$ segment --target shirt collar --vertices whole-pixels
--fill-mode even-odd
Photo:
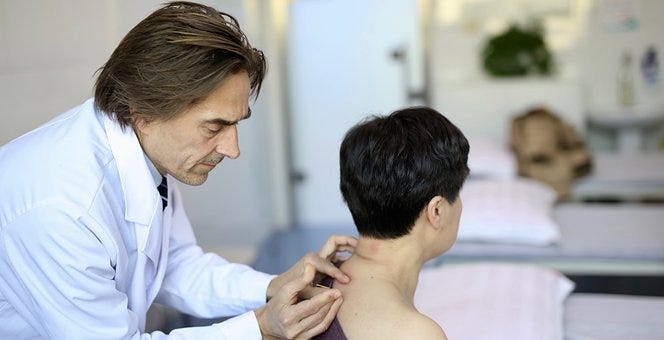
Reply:
[[[145,153],[146,152],[143,152],[144,158],[149,170],[155,185],[155,187],[160,185],[163,176],[161,175],[152,162]]]

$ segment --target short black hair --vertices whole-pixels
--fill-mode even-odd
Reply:
[[[391,239],[403,236],[409,233],[420,213],[432,198],[439,195],[445,198],[450,204],[454,203],[469,172],[467,164],[469,144],[462,131],[436,110],[426,107],[411,107],[396,111],[386,116],[373,116],[351,128],[346,134],[340,148],[340,189],[360,235],[378,239]]]

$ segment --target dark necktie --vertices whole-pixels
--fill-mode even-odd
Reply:
[[[162,202],[162,210],[163,210],[167,207],[168,203],[168,193],[167,182],[166,177],[162,176],[162,180],[157,189],[158,189]]]

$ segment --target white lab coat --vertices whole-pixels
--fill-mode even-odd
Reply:
[[[239,316],[212,326],[188,328],[172,331],[169,336],[186,339],[244,339],[261,338],[253,310],[264,303],[267,286],[273,276],[255,271],[245,265],[231,264],[214,254],[204,254],[197,245],[174,180],[169,177],[169,204],[163,213],[158,193],[142,150],[131,128],[122,129],[104,114],[96,113],[90,100],[0,148],[0,339],[35,338],[78,339],[167,338],[161,331],[143,335],[148,307],[155,301],[201,317]]]

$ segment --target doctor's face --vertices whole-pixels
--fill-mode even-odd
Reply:
[[[199,185],[205,182],[210,171],[226,157],[233,159],[239,157],[240,153],[238,142],[237,123],[241,120],[248,118],[250,114],[248,103],[250,92],[250,84],[247,72],[241,71],[229,77],[207,97],[169,120],[153,120],[137,119],[134,128],[145,153],[162,175],[169,174],[181,182],[190,185]]]

